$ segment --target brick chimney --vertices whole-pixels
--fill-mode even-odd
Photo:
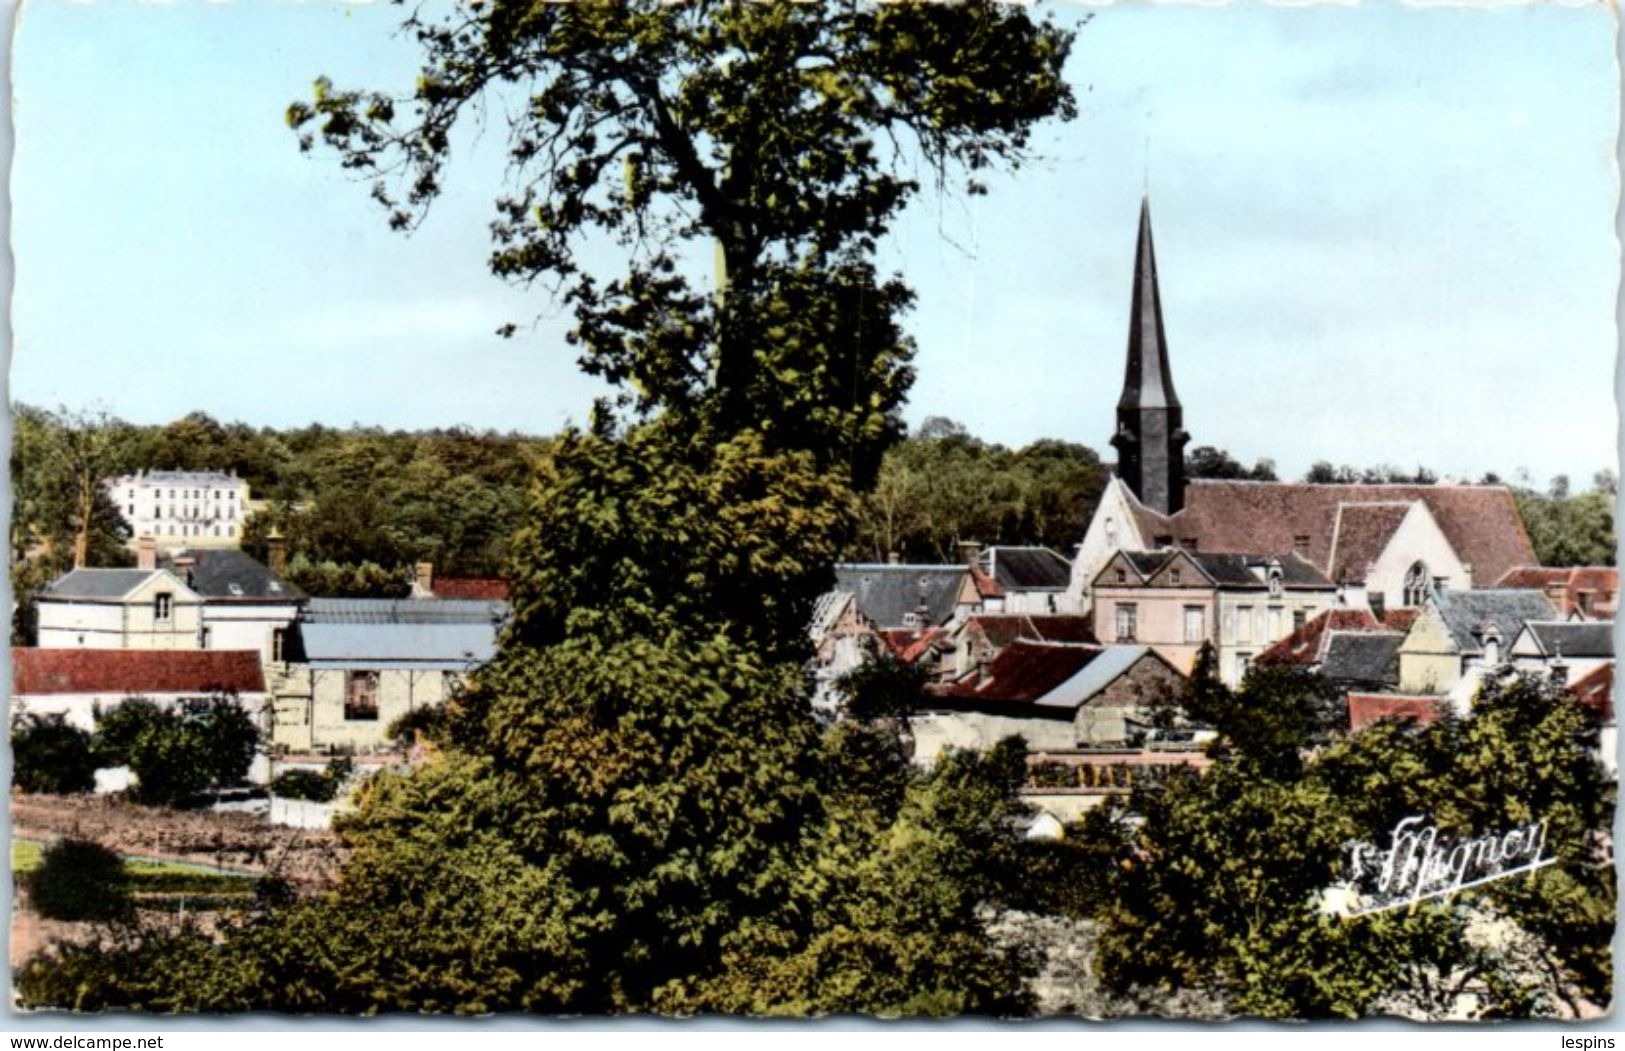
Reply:
[[[178,555],[171,560],[172,571],[182,578],[189,588],[193,583],[196,558],[189,555]]]
[[[142,535],[137,542],[137,564],[139,569],[149,571],[155,570],[157,566],[157,560],[156,539],[150,535]]]
[[[415,566],[415,577],[412,589],[412,598],[433,598],[433,564],[429,562],[418,562]]]
[[[286,542],[284,536],[274,526],[267,537],[267,565],[272,574],[279,577],[284,574],[286,563]]]

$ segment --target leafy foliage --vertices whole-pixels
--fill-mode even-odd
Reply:
[[[98,717],[95,748],[102,765],[128,765],[138,782],[129,792],[136,801],[153,805],[190,806],[201,804],[206,792],[242,783],[259,746],[259,733],[250,714],[231,695],[218,695],[214,698],[184,701],[176,707],[165,707],[143,698],[128,699]]]
[[[1550,566],[1591,565],[1614,565],[1617,543],[1614,522],[1614,505],[1617,494],[1617,481],[1611,472],[1598,473],[1591,490],[1573,493],[1567,476],[1555,477],[1544,494],[1524,484],[1514,488],[1519,510],[1541,563]]]
[[[38,865],[20,877],[33,909],[46,918],[67,921],[110,921],[129,917],[133,906],[122,859],[115,853],[93,842],[69,838],[48,845],[43,851]]]
[[[1212,446],[1197,446],[1185,455],[1186,478],[1198,479],[1278,481],[1274,461],[1267,458],[1260,458],[1252,468],[1246,468],[1225,450]]]
[[[1595,760],[1596,728],[1570,696],[1547,683],[1519,677],[1490,680],[1468,716],[1419,729],[1391,721],[1310,749],[1320,735],[1317,719],[1296,720],[1296,730],[1260,733],[1248,703],[1283,699],[1283,683],[1251,677],[1227,707],[1213,709],[1215,726],[1228,738],[1220,761],[1203,776],[1177,778],[1133,798],[1137,824],[1116,826],[1127,858],[1116,881],[1116,901],[1105,910],[1099,973],[1119,991],[1196,989],[1218,996],[1234,1011],[1271,1017],[1348,1017],[1393,1010],[1438,1018],[1460,1009],[1466,994],[1486,1017],[1575,1011],[1580,997],[1606,1006],[1612,984],[1608,951],[1615,898],[1612,869],[1600,854],[1595,832],[1609,825],[1614,791]],[[1527,878],[1498,881],[1413,909],[1345,919],[1320,910],[1321,893],[1344,876],[1348,842],[1384,843],[1398,820],[1425,813],[1445,835],[1470,838],[1545,819],[1549,852],[1560,862]],[[1289,736],[1297,736],[1298,763],[1283,759]],[[1479,933],[1487,924],[1503,931],[1493,942]],[[1315,711],[1312,687],[1298,711]]]
[[[857,535],[847,555],[880,562],[895,552],[913,562],[957,561],[956,544],[968,540],[990,543],[1047,545],[1065,554],[1083,535],[1106,481],[1107,472],[1093,449],[1070,443],[1046,439],[1014,451],[973,438],[959,423],[935,417],[885,455],[875,487],[861,499]]]
[[[95,786],[95,771],[98,766],[90,734],[68,723],[62,714],[43,715],[30,713],[14,719],[11,730],[13,783],[16,788],[29,793],[73,794],[91,792]]]
[[[493,268],[506,278],[552,280],[575,312],[583,367],[612,381],[621,394],[546,451],[511,554],[515,617],[500,653],[430,730],[437,758],[409,773],[374,776],[341,831],[353,850],[340,884],[323,900],[274,906],[211,946],[183,933],[56,955],[51,976],[24,969],[22,995],[200,1010],[695,1011],[937,1013],[1023,1011],[1025,958],[988,940],[983,917],[1010,877],[1023,758],[1019,744],[914,771],[889,733],[853,725],[822,730],[809,710],[805,624],[853,527],[855,501],[897,433],[912,347],[898,325],[910,293],[872,267],[875,244],[914,189],[919,162],[938,175],[1019,160],[1031,123],[1073,108],[1060,72],[1070,38],[1009,5],[486,4],[405,23],[424,50],[424,71],[411,98],[337,90],[325,81],[288,115],[310,146],[318,133],[351,170],[389,174],[375,192],[405,226],[438,194],[455,121],[490,101],[508,113],[514,189],[499,200]],[[588,274],[579,245],[606,235],[626,249],[624,274]],[[716,247],[724,267],[717,289],[691,285],[692,256]]]

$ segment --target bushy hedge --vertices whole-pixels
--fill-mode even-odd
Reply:
[[[120,857],[112,851],[94,842],[76,839],[64,839],[46,847],[36,868],[21,875],[20,882],[36,912],[47,918],[68,921],[111,921],[129,916],[133,908],[129,876]]]
[[[27,714],[12,722],[13,778],[16,787],[30,793],[74,794],[93,791],[95,784],[94,774],[98,765],[89,733],[68,723],[62,714]]]

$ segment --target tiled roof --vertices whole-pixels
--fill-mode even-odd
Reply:
[[[1014,707],[1039,714],[1067,715],[1098,694],[1143,659],[1161,662],[1172,676],[1178,674],[1167,662],[1147,646],[1098,646],[1016,640],[976,675],[929,691],[933,704],[957,708]]]
[[[262,693],[266,689],[258,651],[67,649],[12,648],[13,695],[86,694],[163,695],[176,694],[205,695],[217,692]]]
[[[974,625],[993,646],[1001,648],[1018,639],[1038,641],[1089,643],[1094,642],[1092,618],[1087,615],[978,614],[967,619],[967,629]]]
[[[101,599],[112,600],[121,599],[149,579],[157,571],[129,568],[77,568],[60,577],[42,590],[42,595],[56,598]]]
[[[1569,692],[1575,696],[1581,704],[1605,721],[1612,721],[1614,717],[1613,698],[1614,664],[1610,662],[1595,669],[1568,686]]]
[[[1029,546],[993,546],[983,553],[983,563],[1000,586],[1006,589],[1023,590],[1065,590],[1070,584],[1071,565],[1063,556],[1047,547]]]
[[[1543,653],[1554,657],[1560,654],[1566,658],[1610,658],[1614,656],[1613,621],[1534,621],[1525,625]]]
[[[1176,548],[1164,548],[1155,551],[1143,552],[1119,551],[1118,555],[1128,562],[1141,577],[1149,579],[1179,557],[1186,557],[1220,588],[1231,590],[1237,589],[1260,590],[1268,588],[1268,567],[1278,563],[1282,572],[1282,583],[1285,588],[1330,590],[1333,586],[1332,582],[1314,566],[1294,554],[1276,555],[1249,553],[1216,553]],[[1188,580],[1187,585],[1199,583]]]
[[[912,629],[893,629],[880,632],[880,636],[895,658],[904,663],[913,663],[925,656],[933,644],[945,639],[947,634],[946,629],[938,625],[922,631],[916,631]]]
[[[464,599],[506,601],[510,598],[511,588],[507,581],[497,578],[472,578],[437,577],[433,580],[432,591],[437,598],[446,599]]]
[[[188,587],[210,601],[233,601],[278,603],[299,601],[305,597],[301,590],[272,573],[268,567],[237,549],[221,548],[196,548],[179,550],[159,556],[159,565],[187,582]],[[192,565],[176,565],[176,559],[192,559]]]
[[[994,659],[984,666],[980,675],[934,691],[933,695],[1030,703],[1037,700],[1076,674],[1105,651],[1102,646],[1038,643],[1026,640],[1015,640]]]
[[[1368,570],[1385,549],[1414,504],[1414,502],[1396,502],[1340,505],[1334,527],[1334,546],[1329,577],[1340,583],[1364,583]]]
[[[1508,571],[1497,583],[1497,587],[1518,588],[1542,588],[1555,585],[1568,587],[1573,590],[1618,591],[1618,569],[1614,567],[1560,567],[1518,566]]]
[[[1167,517],[1141,505],[1125,485],[1123,491],[1133,509],[1142,535],[1152,544],[1158,536],[1196,539],[1201,550],[1227,552],[1294,551],[1296,537],[1308,538],[1307,560],[1326,571],[1331,568],[1333,535],[1339,508],[1344,505],[1422,500],[1459,556],[1472,565],[1476,581],[1495,581],[1514,566],[1538,564],[1510,490],[1502,486],[1422,485],[1327,485],[1209,480],[1193,480],[1186,485],[1184,509]]]
[[[1350,692],[1348,696],[1350,726],[1352,730],[1358,730],[1380,719],[1397,719],[1408,720],[1424,725],[1431,724],[1439,719],[1446,701],[1442,698],[1418,695]]]
[[[860,611],[880,629],[914,626],[904,620],[924,602],[931,625],[943,624],[953,615],[968,569],[962,565],[843,564],[836,567],[837,588],[853,595]]]
[[[1366,609],[1337,608],[1327,610],[1307,620],[1304,625],[1260,653],[1254,662],[1265,665],[1280,664],[1307,666],[1320,662],[1324,636],[1331,631],[1376,631],[1379,627],[1376,618]]]
[[[969,564],[966,569],[976,589],[979,598],[985,599],[994,598],[1000,598],[1004,596],[1004,590],[997,580],[991,576],[978,564]]]
[[[1326,637],[1326,643],[1319,673],[1335,682],[1370,686],[1395,685],[1399,682],[1399,650],[1406,636],[1398,633],[1354,632],[1330,632]]]
[[[1550,621],[1557,612],[1542,592],[1523,589],[1483,589],[1479,590],[1446,590],[1435,594],[1433,600],[1459,649],[1464,654],[1481,652],[1483,631],[1492,624],[1499,634],[1503,645],[1510,646],[1529,621]]]

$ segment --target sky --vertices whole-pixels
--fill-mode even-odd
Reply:
[[[1613,16],[1605,6],[1412,7],[1375,4],[1311,7],[1039,4],[1061,22],[1081,25],[1067,71],[1082,112],[1037,134],[1032,164],[989,180],[989,197],[920,195],[880,251],[880,262],[919,293],[906,325],[920,347],[908,420],[947,415],[983,438],[1015,447],[1046,436],[1084,443],[1106,454],[1122,375],[1138,206],[1149,191],[1173,373],[1193,445],[1220,445],[1245,462],[1268,456],[1291,478],[1315,462],[1421,464],[1455,477],[1571,474],[1580,483],[1616,461],[1614,401],[1618,89]],[[500,135],[466,128],[446,193],[411,237],[391,232],[364,185],[341,173],[329,154],[300,155],[282,112],[323,73],[342,86],[409,88],[417,69],[414,45],[394,33],[401,9],[391,4],[30,0],[11,56],[14,88],[12,399],[39,405],[98,406],[136,422],[161,423],[195,410],[256,425],[470,426],[544,433],[583,419],[598,388],[564,343],[569,317],[540,290],[506,286],[488,273],[490,202],[501,186]],[[525,322],[511,341],[493,334],[508,320]]]

